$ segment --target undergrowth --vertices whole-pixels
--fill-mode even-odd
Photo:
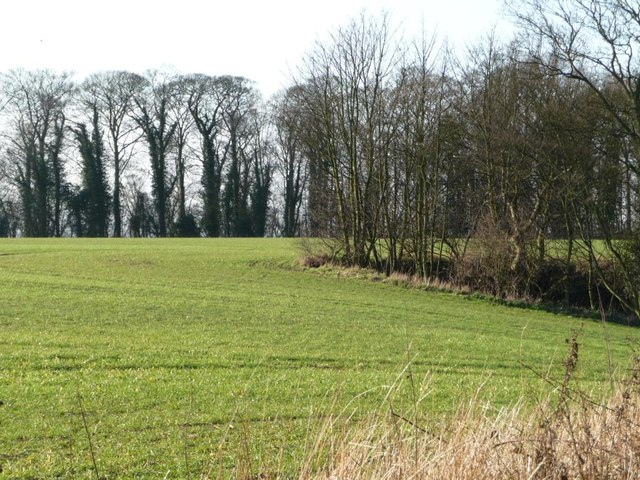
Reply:
[[[468,299],[478,299],[496,304],[525,309],[532,309],[584,318],[589,318],[599,320],[601,313],[597,310],[580,306],[547,301],[530,296],[503,293],[499,296],[482,290],[478,290],[467,284],[439,278],[423,278],[409,273],[395,272],[387,275],[374,269],[354,266],[346,266],[336,259],[324,253],[306,254],[301,258],[299,263],[303,268],[312,270],[325,275],[332,275],[345,278],[354,278],[408,288],[456,294]],[[631,326],[640,326],[640,321],[631,314],[618,310],[608,310],[607,314],[608,322]]]
[[[625,274],[618,257],[612,254],[593,256],[593,251],[585,249],[581,243],[575,244],[576,252],[567,259],[562,254],[562,241],[556,241],[553,249],[539,251],[531,245],[524,249],[523,261],[514,266],[511,261],[513,253],[509,242],[499,242],[499,236],[491,234],[473,243],[471,247],[455,254],[446,248],[432,254],[430,261],[420,266],[411,256],[391,263],[391,256],[385,257],[383,253],[356,263],[345,254],[340,242],[333,239],[302,239],[297,243],[303,255],[299,263],[306,268],[332,268],[347,271],[369,270],[374,273],[368,277],[377,280],[386,275],[390,283],[465,294],[513,306],[537,307],[547,311],[578,316],[598,316],[602,307],[611,321],[628,325],[640,323],[640,317],[636,308],[636,287],[628,283],[637,275]],[[634,263],[629,259],[627,269]]]

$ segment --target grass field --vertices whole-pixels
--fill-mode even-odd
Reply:
[[[255,475],[261,473],[294,475],[307,450],[313,430],[325,415],[343,412],[356,418],[389,408],[402,412],[412,408],[418,394],[426,395],[420,404],[422,422],[435,422],[474,394],[496,408],[524,399],[532,405],[552,389],[529,369],[560,376],[567,338],[578,331],[581,355],[577,380],[587,389],[606,390],[611,369],[625,370],[637,331],[632,328],[505,306],[452,294],[429,292],[301,268],[296,260],[301,254],[295,242],[281,239],[103,240],[65,239],[61,240],[0,240],[0,478],[97,478],[201,478],[238,475],[240,466]],[[388,399],[390,384],[396,385]]]

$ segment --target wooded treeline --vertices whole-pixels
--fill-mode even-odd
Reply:
[[[461,61],[428,39],[408,44],[395,38],[386,20],[363,18],[342,29],[308,56],[299,81],[288,93],[288,104],[301,147],[298,154],[306,159],[309,177],[308,202],[310,235],[333,238],[334,255],[352,265],[371,266],[385,272],[405,271],[428,281],[440,280],[497,295],[536,298],[595,308],[621,307],[640,315],[639,155],[640,101],[640,5],[624,0],[515,0],[509,5],[520,29],[513,42],[503,44],[489,36]]]
[[[265,236],[275,164],[271,159],[272,146],[267,140],[267,109],[252,82],[242,77],[162,74],[157,72],[140,75],[128,72],[96,73],[78,85],[69,75],[47,71],[12,71],[2,77],[3,108],[2,193],[0,208],[0,230],[2,235],[45,236],[221,236]]]
[[[333,254],[351,264],[464,284],[499,295],[528,295],[575,303],[575,282],[583,282],[590,306],[596,307],[606,291],[607,300],[640,314],[640,158],[638,149],[640,137],[640,7],[626,0],[512,0],[510,7],[519,29],[514,41],[507,44],[489,36],[461,58],[427,37],[414,42],[401,39],[385,17],[361,16],[310,51],[291,86],[265,103],[251,81],[240,77],[117,72],[95,74],[78,85],[68,74],[12,71],[1,78],[3,147],[0,159],[0,234],[32,236],[305,235],[332,239]]]

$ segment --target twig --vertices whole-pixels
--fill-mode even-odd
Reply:
[[[78,391],[77,397],[82,419],[85,432],[87,436],[88,443],[94,471],[97,480],[100,480],[99,470],[97,464],[96,458],[92,441],[90,432],[88,426],[87,415],[85,411],[81,394]]]

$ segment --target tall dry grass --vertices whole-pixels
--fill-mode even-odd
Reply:
[[[636,359],[630,377],[618,384],[615,394],[607,402],[596,402],[586,395],[571,388],[571,381],[578,359],[578,345],[574,337],[566,362],[564,377],[554,383],[556,396],[533,410],[519,406],[495,412],[475,401],[465,404],[445,424],[432,431],[392,411],[383,417],[353,424],[334,418],[319,432],[318,439],[299,475],[300,479],[344,480],[377,479],[401,480],[490,479],[640,479],[640,362]]]

